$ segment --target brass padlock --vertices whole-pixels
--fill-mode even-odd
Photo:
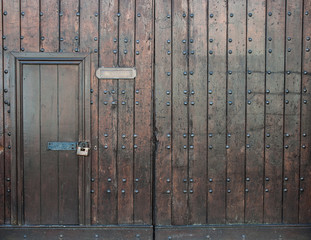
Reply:
[[[90,149],[89,144],[86,142],[79,142],[77,146],[77,155],[80,156],[88,156],[88,155]]]

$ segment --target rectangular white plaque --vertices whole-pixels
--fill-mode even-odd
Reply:
[[[96,74],[97,78],[100,79],[134,79],[136,76],[136,68],[113,68],[101,67],[97,69]]]

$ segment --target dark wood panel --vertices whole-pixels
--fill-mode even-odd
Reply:
[[[155,220],[155,224],[171,224],[172,208],[171,202],[172,200],[172,150],[172,123],[171,119],[172,115],[172,87],[171,89],[172,68],[171,61],[172,55],[168,53],[172,53],[171,18],[171,5],[170,1],[163,0],[155,2],[155,51],[154,55],[156,63],[154,67],[155,78],[154,95],[155,93],[154,102],[155,131],[154,133],[156,141],[155,150],[155,173],[155,196],[156,200],[154,204],[156,213]]]
[[[285,58],[285,69],[286,73],[285,80],[285,91],[284,128],[284,158],[283,189],[283,223],[298,223],[298,204],[299,172],[300,139],[300,132],[301,88],[301,52],[302,48],[301,43],[302,39],[302,26],[303,2],[291,1],[287,1],[286,34],[286,42],[285,47],[286,51]]]
[[[58,186],[59,186],[58,177],[58,152],[54,151],[47,151],[47,143],[50,141],[59,141],[58,135],[58,80],[57,65],[40,65],[41,99],[40,105],[41,109],[41,114],[40,118],[41,130],[40,136],[41,144],[40,150],[41,158],[41,190],[40,199],[42,206],[40,224],[58,224],[58,195],[59,191]]]
[[[119,80],[117,93],[118,95],[118,133],[117,131],[118,140],[117,151],[118,149],[117,158],[117,169],[118,213],[118,224],[133,223],[133,199],[134,191],[133,187],[134,183],[133,174],[133,169],[134,165],[133,160],[133,136],[134,106],[134,98],[133,94],[134,82],[133,80]]]
[[[40,51],[53,52],[57,52],[59,49],[59,16],[58,12],[59,8],[59,1],[57,0],[41,0],[40,4],[40,12],[42,13],[40,17],[40,29],[41,33],[40,40]]]
[[[232,38],[232,42],[228,46],[228,84],[227,82],[228,92],[227,121],[227,197],[226,195],[227,201],[227,223],[244,222],[244,202],[245,156],[245,105],[246,93],[245,88],[246,80],[245,71],[246,65],[245,61],[246,47],[246,1],[239,1],[238,3],[231,0],[228,4],[228,38]]]
[[[21,19],[20,17],[21,29],[21,51],[35,52],[39,51],[40,36],[39,35],[40,31],[39,30],[39,17],[40,19],[39,11],[40,5],[39,0],[35,1],[21,1],[20,3]]]
[[[97,223],[104,224],[117,224],[118,220],[117,211],[118,204],[117,199],[117,168],[116,170],[117,162],[116,158],[117,154],[117,116],[118,110],[115,103],[117,103],[118,99],[117,94],[118,82],[113,80],[101,80],[99,83],[99,89],[98,93],[99,99],[99,125],[99,156],[98,179],[99,192],[105,195],[102,198],[98,197],[98,219]],[[118,62],[118,19],[117,15],[118,11],[118,0],[113,0],[109,1],[101,1],[100,6],[100,17],[101,21],[100,28],[100,51],[99,64],[100,66],[111,67],[117,66]],[[112,12],[115,17],[110,17]]]
[[[86,0],[84,1],[80,1],[81,22],[80,23],[80,50],[83,52],[91,52],[91,64],[90,68],[91,76],[90,75],[91,81],[89,84],[91,85],[91,98],[90,102],[86,102],[84,106],[91,106],[91,125],[86,127],[91,129],[91,137],[92,149],[91,153],[92,161],[87,163],[86,169],[92,165],[92,178],[94,178],[94,181],[92,181],[91,191],[92,195],[91,197],[92,207],[92,220],[87,220],[96,223],[97,219],[97,201],[100,194],[98,190],[98,123],[98,80],[96,76],[96,70],[98,67],[98,61],[99,35],[98,31],[99,19],[100,19],[98,11],[99,11],[99,2],[95,0],[90,1]],[[89,194],[85,195],[89,197]]]
[[[246,169],[245,176],[245,223],[261,223],[263,220],[263,191],[264,171],[264,130],[265,98],[265,44],[266,40],[265,35],[266,8],[265,1],[261,1],[248,1],[247,10],[248,15],[247,18],[247,70],[251,74],[247,74],[247,92],[246,127],[246,160],[245,165]]]
[[[209,26],[208,37],[208,94],[208,165],[208,182],[207,223],[212,224],[216,224],[225,223],[226,213],[226,201],[225,197],[226,191],[226,151],[225,147],[226,143],[226,108],[223,106],[226,106],[227,83],[226,78],[226,59],[227,37],[227,2],[220,0],[218,1],[210,1],[208,7],[208,22]]]
[[[135,95],[133,96],[138,105],[135,104],[135,118],[134,127],[136,136],[134,139],[134,217],[134,223],[147,224],[152,224],[152,218],[152,155],[152,130],[152,96],[153,82],[152,84],[153,76],[153,0],[136,0],[136,33],[135,37],[136,41],[135,48],[135,63],[137,71],[137,76],[135,79]]]
[[[65,1],[61,1],[60,4],[59,14],[60,18],[60,37],[59,35],[60,43],[60,52],[78,52],[79,50],[79,23],[80,17],[79,0],[69,0]]]
[[[188,74],[187,44],[183,43],[183,40],[188,41],[188,33],[187,18],[183,14],[187,15],[188,9],[188,5],[186,0],[178,1],[176,0],[172,2],[172,19],[173,23],[172,34],[172,52],[174,53],[172,57],[172,92],[173,96],[172,115],[172,150],[173,178],[172,182],[173,186],[172,213],[172,224],[177,225],[187,224],[188,220],[188,149],[188,100],[189,102],[188,93]]]
[[[24,177],[24,190],[23,194],[24,204],[24,224],[40,224],[41,206],[40,196],[41,184],[40,168],[41,168],[40,156],[41,151],[40,138],[40,116],[41,116],[40,112],[41,98],[40,94],[41,90],[40,75],[40,65],[29,65],[23,67],[23,75],[22,79],[23,83],[23,123],[22,121],[23,129],[23,155]]]
[[[58,107],[59,114],[58,125],[59,123],[58,132],[58,141],[75,141],[79,140],[79,127],[82,128],[79,124],[80,117],[79,110],[79,86],[80,86],[78,66],[66,65],[58,65],[58,80],[59,84]],[[78,158],[75,151],[64,151],[59,153],[59,209],[59,224],[79,224],[79,217],[78,213],[79,201],[78,183],[79,165]]]
[[[4,107],[4,126],[5,142],[4,147],[5,169],[5,178],[10,180],[5,182],[5,223],[7,224],[16,223],[14,219],[16,215],[16,205],[12,204],[11,206],[11,200],[12,202],[16,201],[15,181],[11,181],[15,178],[14,171],[11,175],[11,170],[16,168],[11,165],[12,157],[11,153],[12,145],[12,139],[11,131],[12,133],[11,123],[12,125],[10,111],[11,108],[7,103]],[[10,51],[20,51],[20,21],[19,0],[13,0],[11,1],[3,1],[3,36],[5,36],[3,42],[3,67],[4,71],[10,69]],[[9,101],[10,97],[13,97],[14,89],[10,89],[10,74],[4,74],[3,79],[3,83],[4,89],[8,90],[3,99]]]
[[[283,119],[284,97],[284,54],[285,22],[285,2],[280,0],[276,1],[267,0],[267,10],[268,14],[267,18],[266,63],[266,93],[265,140],[265,176],[264,209],[264,223],[274,223],[282,221],[282,195],[283,143]]]
[[[188,48],[190,53],[189,56],[189,121],[188,137],[189,159],[189,176],[188,180],[189,184],[188,190],[189,194],[189,217],[188,224],[202,224],[206,223],[207,206],[206,193],[207,147],[207,84],[207,31],[206,33],[207,20],[206,16],[207,2],[203,0],[201,1],[193,0],[189,2],[188,20],[189,24],[189,31]],[[195,52],[195,54],[191,54],[191,50]]]
[[[311,192],[311,179],[310,175],[311,171],[311,161],[310,163],[311,155],[311,114],[310,116],[311,108],[311,97],[310,93],[311,89],[311,62],[310,49],[308,53],[308,51],[311,47],[310,41],[311,33],[310,17],[311,1],[304,1],[303,12],[303,23],[302,46],[302,81],[301,114],[301,132],[300,138],[301,142],[300,163],[300,173],[299,194],[299,223],[310,223],[311,215],[311,208],[310,204]]]

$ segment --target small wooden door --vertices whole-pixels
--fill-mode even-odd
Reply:
[[[49,142],[76,143],[80,141],[88,141],[90,128],[86,123],[89,116],[86,100],[86,96],[90,91],[89,84],[85,84],[83,75],[84,67],[80,62],[57,61],[41,62],[29,61],[20,65],[19,70],[20,76],[17,80],[17,123],[18,127],[17,138],[18,148],[17,163],[19,167],[19,180],[20,184],[18,193],[20,199],[18,208],[20,212],[19,223],[27,225],[43,225],[47,224],[60,225],[80,225],[85,224],[85,214],[89,208],[87,199],[90,193],[86,194],[90,181],[85,181],[88,175],[86,166],[91,158],[87,156],[78,156],[75,147],[71,150],[54,150],[48,149]]]

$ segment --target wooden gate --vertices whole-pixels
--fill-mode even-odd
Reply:
[[[0,62],[0,91],[3,100],[0,106],[0,217],[0,239],[225,239],[261,239],[308,240],[311,235],[311,106],[311,47],[311,0],[65,0],[0,0],[0,36]],[[89,144],[89,156],[76,156],[78,143]],[[123,77],[117,74],[125,67],[137,75]],[[118,70],[103,77],[95,74],[108,68]]]

